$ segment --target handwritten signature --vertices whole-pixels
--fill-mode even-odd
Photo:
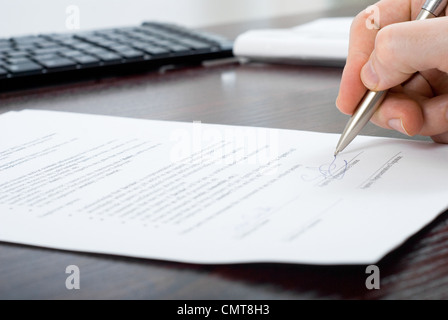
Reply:
[[[345,160],[338,161],[336,155],[333,160],[329,163],[323,164],[318,167],[308,167],[306,168],[314,171],[314,173],[317,169],[318,173],[316,174],[303,174],[301,178],[305,181],[314,181],[322,178],[326,179],[339,180],[343,179],[347,170],[348,166],[348,162]]]

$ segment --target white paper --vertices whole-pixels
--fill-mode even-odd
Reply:
[[[435,143],[383,138],[359,137],[334,160],[333,152],[340,135],[286,130],[143,120],[43,111],[26,110],[0,115],[0,126],[0,236],[2,241],[69,250],[208,264],[260,262],[319,264],[354,264],[375,263],[448,208],[448,167],[448,146]]]
[[[238,36],[234,44],[234,55],[240,57],[256,60],[289,63],[312,64],[336,66],[344,66],[348,54],[350,27],[354,17],[338,17],[336,18],[324,18],[315,20],[309,23],[286,29],[256,29],[247,31]]]

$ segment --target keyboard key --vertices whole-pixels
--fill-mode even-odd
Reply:
[[[58,48],[62,46],[61,45],[57,43],[48,41],[43,41],[39,43],[38,42],[38,47],[44,49],[54,48]]]
[[[116,44],[112,46],[111,45],[110,50],[116,51],[114,52],[118,52],[132,50],[132,47],[126,45],[120,44]]]
[[[72,47],[72,48],[79,51],[84,51],[88,52],[92,50],[100,49],[100,47],[98,47],[89,43],[82,43],[80,42],[70,46]]]
[[[173,41],[164,39],[160,39],[159,40],[152,42],[157,46],[166,47],[176,44]]]
[[[37,43],[41,41],[42,39],[37,36],[20,36],[22,37],[17,37],[11,38],[11,42],[12,41],[17,44],[24,44]]]
[[[80,51],[76,50],[69,50],[69,49],[65,51],[60,51],[60,54],[66,57],[74,57],[86,55],[87,56],[86,54]]]
[[[168,48],[171,52],[177,55],[183,55],[187,54],[191,52],[191,49],[188,48],[184,46],[180,45],[172,45],[168,46]]]
[[[84,52],[86,52],[92,55],[102,54],[106,54],[111,52],[111,51],[104,49],[106,48],[96,47],[91,47],[87,48],[87,47],[82,50]]]
[[[39,63],[44,66],[47,70],[51,71],[60,70],[69,70],[76,69],[77,65],[75,61],[65,58],[60,57],[55,59],[47,60],[38,60]]]
[[[33,53],[37,55],[53,53],[56,53],[64,49],[65,48],[59,47],[55,47],[51,48],[38,48],[33,50]]]
[[[2,78],[6,78],[8,73],[6,70],[0,67],[0,79]]]
[[[46,40],[55,41],[60,41],[65,39],[69,39],[73,37],[73,34],[67,34],[65,33],[61,34],[53,33],[55,34],[51,34],[41,35],[40,37]]]
[[[185,46],[193,49],[199,51],[209,51],[211,47],[211,45],[207,43],[202,42],[188,39],[181,39],[183,40],[179,40],[181,44]]]
[[[117,43],[121,44],[128,43],[134,41],[133,39],[129,37],[124,35],[117,34],[115,35],[106,36],[108,37],[106,38]]]
[[[117,45],[117,42],[110,40],[103,39],[103,40],[96,42],[95,44],[101,47],[108,48],[110,48]]]
[[[29,63],[20,64],[8,65],[10,64],[3,66],[6,68],[14,75],[33,75],[42,73],[43,69],[42,66],[38,65],[38,64],[33,62],[29,62]]]
[[[98,36],[92,33],[86,33],[88,34],[84,34],[76,35],[74,38],[76,39],[95,44],[95,43],[100,42],[104,40],[104,38]]]
[[[112,64],[121,63],[122,61],[122,57],[119,55],[115,53],[109,52],[103,52],[97,51],[97,52],[93,54],[106,64]]]
[[[84,44],[86,43],[79,40],[75,39],[70,38],[72,39],[66,39],[58,41],[58,43],[67,47],[72,47],[78,45]]]
[[[0,52],[11,51],[13,50],[12,46],[8,44],[0,44]]]
[[[143,52],[131,49],[126,50],[120,51],[119,50],[118,54],[126,59],[126,60],[131,61],[140,61],[144,59],[145,58],[145,54]]]
[[[89,55],[83,55],[79,56],[73,56],[72,59],[78,63],[83,67],[88,67],[99,66],[101,61],[100,59]]]
[[[56,53],[51,53],[47,54],[33,55],[30,57],[35,60],[51,60],[60,58],[61,56]]]
[[[136,61],[143,60],[145,57],[145,53],[139,50],[134,49],[131,47],[124,45],[117,45],[113,47],[111,47],[111,50],[115,51],[117,53],[121,56],[125,58],[129,61]]]
[[[15,49],[17,50],[24,51],[32,50],[36,48],[36,46],[32,44],[24,44],[22,45],[15,45]]]
[[[23,57],[15,57],[11,58],[7,58],[7,62],[10,64],[19,64],[34,63],[29,58]]]
[[[142,41],[147,42],[154,44],[156,44],[160,39],[157,38],[157,37],[149,35],[142,35],[141,38]]]
[[[14,50],[15,51],[10,51],[6,53],[9,57],[15,57],[13,58],[17,57],[18,58],[23,57],[27,57],[29,54],[30,53],[26,51]]]
[[[170,52],[169,51],[169,50],[164,48],[148,45],[142,44],[144,45],[134,45],[134,48],[139,49],[149,54],[153,57],[155,58],[159,58],[168,57]]]

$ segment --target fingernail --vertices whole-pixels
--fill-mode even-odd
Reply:
[[[388,121],[388,125],[393,129],[406,135],[410,136],[405,128],[401,119],[392,119]]]
[[[379,82],[379,78],[375,70],[371,61],[370,59],[365,66],[363,68],[361,72],[361,78],[365,86],[370,89],[375,89],[377,86]]]

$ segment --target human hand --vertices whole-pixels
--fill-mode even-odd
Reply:
[[[380,17],[381,30],[368,28],[366,22],[371,16],[371,12],[361,12],[355,19],[351,28],[349,53],[343,74],[338,98],[336,104],[341,112],[351,116],[367,90],[380,91],[390,89],[386,98],[370,121],[383,128],[393,129],[410,136],[418,135],[429,136],[436,142],[448,144],[448,18],[445,10],[442,17],[421,21],[414,21],[419,13],[425,0],[381,0],[375,5]]]

